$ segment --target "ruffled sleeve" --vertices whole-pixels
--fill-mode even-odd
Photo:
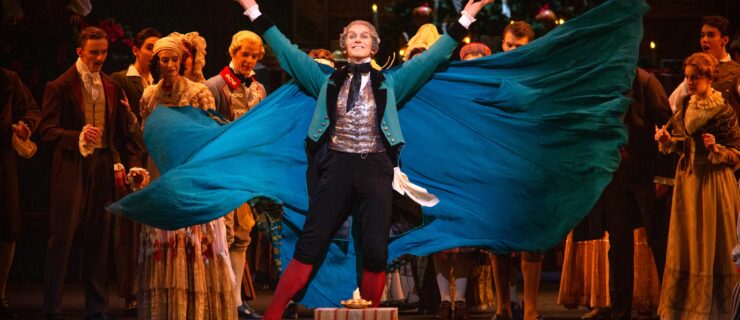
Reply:
[[[710,152],[708,155],[708,159],[711,163],[716,164],[724,164],[729,166],[736,170],[740,167],[740,150],[733,148],[727,147],[717,144],[718,152]]]
[[[193,93],[188,104],[204,110],[215,110],[215,101],[210,91],[206,86],[199,83],[193,83],[193,87],[191,89]]]

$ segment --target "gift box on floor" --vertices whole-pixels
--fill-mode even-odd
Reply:
[[[314,319],[317,320],[398,320],[398,308],[371,308],[359,309],[337,308],[317,308],[314,312]]]

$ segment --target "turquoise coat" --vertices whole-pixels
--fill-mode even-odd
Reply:
[[[402,133],[398,116],[398,106],[416,93],[431,76],[438,66],[448,60],[459,43],[451,35],[445,34],[427,51],[404,63],[400,68],[384,72],[376,78],[382,80],[381,84],[372,83],[378,111],[382,110],[380,129],[388,145],[392,148],[400,147],[405,141]],[[306,92],[317,100],[312,119],[306,137],[317,144],[327,131],[331,130],[333,108],[336,108],[336,94],[345,78],[336,76],[340,71],[327,75],[315,61],[288,40],[279,30],[276,26],[272,26],[263,34],[263,38],[276,55],[282,68],[299,83]]]

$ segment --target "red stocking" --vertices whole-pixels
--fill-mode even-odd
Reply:
[[[361,295],[363,299],[372,301],[372,307],[378,307],[380,302],[381,297],[386,283],[386,271],[376,272],[372,272],[364,270],[362,274],[360,290]]]
[[[289,302],[297,292],[304,288],[307,282],[313,267],[312,265],[303,263],[293,259],[288,265],[281,277],[272,300],[268,308],[263,317],[264,320],[281,320],[283,312]]]

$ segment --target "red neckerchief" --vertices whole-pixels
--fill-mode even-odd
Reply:
[[[252,77],[246,77],[242,75],[237,74],[227,65],[220,73],[220,75],[224,80],[227,85],[233,90],[236,90],[241,83],[245,83],[246,86],[249,87],[253,81]]]

